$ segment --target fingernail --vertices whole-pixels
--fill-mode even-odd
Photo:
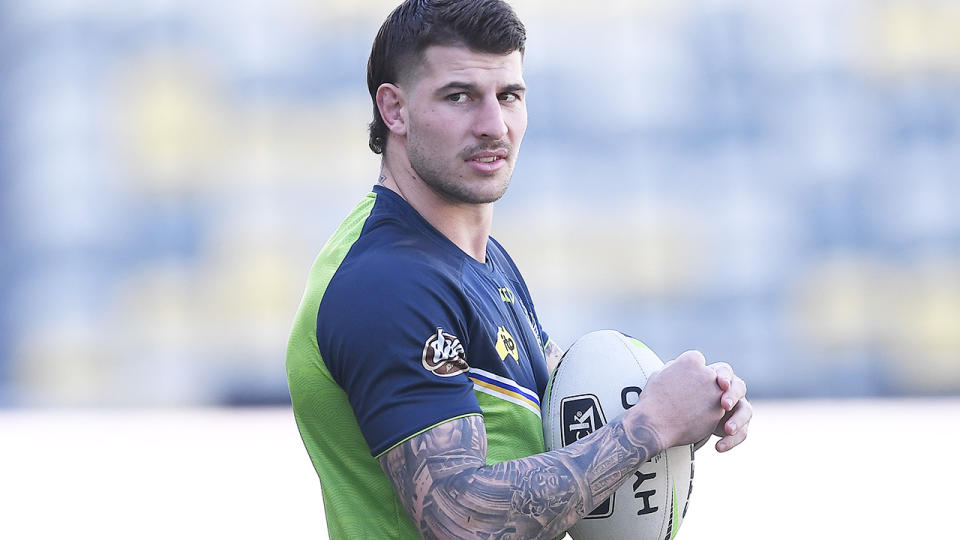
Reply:
[[[718,443],[717,449],[722,452],[727,450],[728,446],[726,443],[722,442]]]

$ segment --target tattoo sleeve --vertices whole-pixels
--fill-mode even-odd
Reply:
[[[380,462],[406,509],[424,538],[549,539],[563,532],[608,497],[644,462],[661,450],[660,441],[644,416],[632,415],[627,428],[623,416],[585,438],[562,449],[486,466],[486,434],[482,416],[471,416],[446,422],[406,441],[381,457]]]

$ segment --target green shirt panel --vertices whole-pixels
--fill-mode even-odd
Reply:
[[[481,392],[474,391],[482,411],[487,435],[488,449],[486,460],[487,465],[531,456],[546,451],[540,417],[528,410],[510,402]]]
[[[287,349],[286,371],[295,418],[302,439],[320,479],[329,537],[333,539],[418,539],[419,535],[378,463],[370,454],[370,450],[353,415],[346,394],[332,378],[321,357],[316,341],[317,311],[327,285],[360,233],[376,201],[376,194],[370,193],[351,212],[318,255],[309,275],[305,293],[295,318]]]

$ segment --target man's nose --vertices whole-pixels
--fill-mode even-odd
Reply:
[[[474,124],[474,130],[475,134],[478,138],[498,140],[506,136],[508,129],[504,117],[501,103],[498,97],[484,100],[477,112]]]

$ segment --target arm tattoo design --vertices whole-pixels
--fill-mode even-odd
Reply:
[[[644,417],[634,417],[627,429],[622,417],[570,446],[551,452],[486,466],[486,435],[482,417],[471,416],[446,422],[408,440],[380,458],[381,464],[409,514],[424,538],[458,538],[507,539],[552,538],[565,530],[611,495],[640,465],[661,450],[660,441]]]

